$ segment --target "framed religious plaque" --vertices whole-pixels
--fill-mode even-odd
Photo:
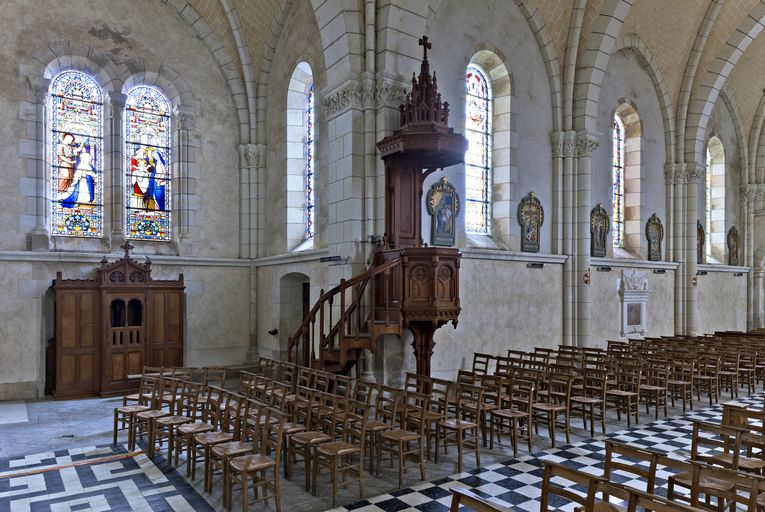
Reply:
[[[539,200],[534,192],[530,192],[527,196],[522,199],[518,207],[517,215],[518,221],[521,227],[521,251],[528,252],[539,252],[540,248],[540,231],[544,221],[544,211]]]
[[[606,257],[606,244],[608,232],[610,231],[610,219],[608,214],[600,202],[596,207],[592,209],[590,222],[591,238],[591,256],[596,257]]]
[[[459,197],[453,185],[449,183],[447,177],[442,177],[439,181],[432,186],[428,192],[426,198],[426,204],[428,212],[431,216],[432,221],[431,234],[431,245],[438,246],[446,246],[450,247],[455,245],[456,219],[460,209]]]
[[[654,213],[649,219],[646,225],[645,235],[648,243],[647,252],[647,257],[648,261],[662,261],[661,253],[663,237],[664,236],[662,223],[656,214]]]

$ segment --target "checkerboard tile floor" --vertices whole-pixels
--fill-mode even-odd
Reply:
[[[722,415],[722,405],[716,405],[709,408],[695,410],[682,415],[668,418],[598,437],[580,443],[549,449],[455,475],[438,480],[409,487],[337,508],[332,512],[391,512],[402,511],[449,512],[451,500],[450,489],[454,487],[467,488],[500,505],[523,511],[539,512],[543,470],[542,460],[550,460],[591,474],[602,474],[605,457],[604,439],[609,438],[622,442],[665,452],[669,455],[684,459],[689,458],[693,419],[719,423]],[[617,471],[613,476],[613,481],[645,489],[645,483]],[[666,482],[671,473],[661,468],[657,472],[656,493],[666,496]],[[753,407],[762,408],[763,396],[758,394],[750,397],[735,400]],[[549,505],[563,511],[573,510],[573,504],[555,496]],[[584,490],[573,485],[572,490],[580,492]]]
[[[0,458],[0,512],[50,511],[54,512],[77,511],[173,511],[177,512],[198,511],[213,511],[212,507],[170,466],[161,457],[153,461],[142,451],[129,452],[123,444],[55,451],[13,458]]]

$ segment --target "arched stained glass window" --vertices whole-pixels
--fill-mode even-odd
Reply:
[[[613,120],[612,135],[612,148],[613,152],[612,161],[612,197],[613,247],[624,248],[624,220],[625,216],[624,201],[625,197],[624,176],[624,127],[620,118],[616,115]]]
[[[169,113],[169,103],[163,94],[149,86],[137,86],[128,93],[124,115],[125,131],[126,185],[126,210],[125,221],[126,237],[134,239],[166,241],[171,239],[171,174],[170,149],[171,125]]]
[[[102,237],[103,211],[103,133],[103,98],[101,89],[94,79],[79,71],[65,71],[54,77],[50,87],[51,136],[52,188],[52,220],[51,231],[52,235]]]
[[[491,207],[490,203],[492,138],[492,107],[491,88],[483,72],[476,66],[471,64],[467,67],[466,76],[466,137],[469,143],[465,159],[466,177],[466,229],[467,233],[490,234],[490,224],[489,220]]]
[[[315,122],[314,101],[314,85],[310,84],[306,93],[305,112],[305,146],[304,150],[305,154],[305,217],[304,221],[305,229],[305,238],[309,239],[314,237],[314,203],[315,199],[314,194],[315,185],[314,181],[315,159],[314,122]]]

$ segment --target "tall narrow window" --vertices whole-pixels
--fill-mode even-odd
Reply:
[[[96,237],[102,236],[103,213],[102,193],[103,189],[103,96],[100,88],[94,79],[79,71],[65,71],[54,77],[50,89],[51,134],[52,190],[52,220],[51,231],[53,235]]]
[[[624,176],[624,127],[621,120],[617,115],[613,118],[612,135],[612,148],[613,152],[612,163],[612,199],[613,247],[624,248],[624,219],[625,215],[624,202],[625,197]]]
[[[466,229],[467,233],[490,234],[491,171],[492,137],[492,110],[491,88],[483,72],[476,66],[472,64],[467,67],[466,78],[466,134],[469,144],[465,159],[466,177]]]
[[[305,229],[305,238],[309,239],[314,237],[314,191],[315,187],[314,178],[314,162],[315,158],[314,135],[314,85],[311,83],[306,94],[305,119],[305,215],[304,223]]]
[[[706,175],[705,190],[706,194],[705,225],[707,239],[705,245],[706,258],[709,263],[726,261],[725,257],[726,239],[726,228],[725,211],[726,207],[725,186],[726,177],[725,158],[725,151],[721,140],[716,136],[712,136],[708,141],[706,153]]]
[[[169,103],[163,94],[149,86],[137,86],[128,93],[124,115],[125,131],[125,151],[126,167],[125,198],[126,210],[125,221],[126,237],[134,239],[166,241],[171,239],[171,207],[170,144],[171,126],[169,114]]]

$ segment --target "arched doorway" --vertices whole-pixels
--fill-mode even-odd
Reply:
[[[279,325],[278,330],[279,334],[279,351],[280,359],[286,360],[290,336],[295,332],[311,308],[310,295],[310,280],[307,275],[300,273],[290,273],[281,277],[279,284]],[[310,354],[301,353],[297,362],[303,365],[310,366]]]

